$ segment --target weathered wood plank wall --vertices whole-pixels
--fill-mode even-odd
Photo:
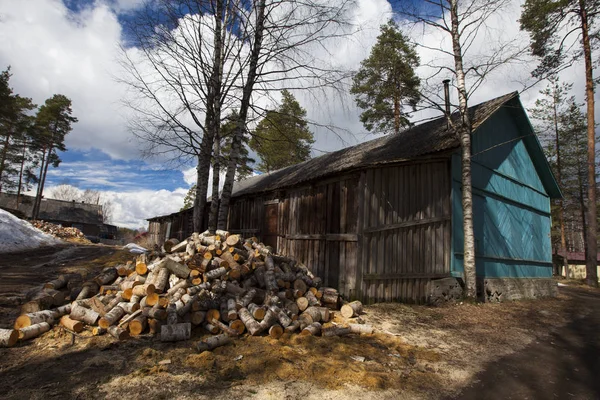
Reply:
[[[273,214],[277,220],[277,252],[299,259],[329,286],[336,287],[348,298],[359,298],[367,302],[386,301],[425,302],[428,289],[428,282],[432,279],[450,275],[451,236],[450,179],[449,159],[441,159],[369,169],[320,181],[311,185],[272,192],[252,197],[234,198],[231,205],[228,228],[231,232],[260,238],[266,231],[266,207],[277,204],[277,213]],[[150,234],[164,241],[168,220],[171,224],[169,237],[183,238],[191,234],[191,212],[183,212],[157,222],[150,222]]]
[[[426,302],[427,282],[434,278],[450,275],[451,235],[450,177],[448,160],[432,161],[366,170],[364,175],[361,247],[359,276],[357,290],[357,295],[368,302],[383,301]]]

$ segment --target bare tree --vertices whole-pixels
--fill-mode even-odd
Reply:
[[[193,161],[197,162],[197,181],[194,205],[194,230],[199,231],[204,222],[203,215],[208,189],[208,180],[213,145],[220,125],[222,108],[233,85],[239,75],[234,68],[223,78],[224,59],[241,53],[244,44],[235,37],[235,28],[243,10],[241,0],[159,0],[148,1],[127,24],[127,31],[135,47],[135,53],[123,47],[122,65],[127,73],[127,77],[119,80],[127,85],[134,95],[125,103],[136,113],[137,119],[130,121],[132,131],[143,140],[145,155],[162,157],[183,163]],[[236,60],[229,60],[230,64]]]
[[[69,184],[61,184],[52,189],[50,194],[52,198],[59,200],[69,201],[78,200],[81,195],[81,191],[76,187]]]
[[[449,126],[459,138],[461,150],[461,169],[464,248],[464,264],[465,297],[475,298],[477,293],[475,258],[475,244],[473,226],[473,208],[471,174],[471,144],[472,122],[468,112],[468,103],[471,96],[495,70],[508,63],[519,59],[525,49],[518,45],[516,39],[504,41],[494,40],[494,35],[486,35],[490,18],[504,9],[510,2],[506,0],[426,0],[422,2],[414,2],[407,0],[398,0],[398,12],[408,23],[425,30],[441,33],[443,37],[438,47],[428,45],[422,41],[416,40],[417,46],[437,53],[439,57],[424,63],[432,72],[428,77],[422,77],[422,97],[427,107],[436,109],[446,114]],[[443,109],[444,99],[439,90],[439,81],[443,78],[451,78],[458,95],[458,105],[454,106],[458,110],[459,118],[454,119]],[[482,36],[487,36],[487,49],[483,52],[475,50],[475,41]],[[449,49],[444,44],[444,39],[449,39],[450,43]]]
[[[225,226],[235,171],[239,163],[239,149],[249,121],[256,118],[250,114],[257,111],[258,93],[266,94],[286,87],[312,90],[339,85],[345,74],[332,67],[330,60],[318,59],[310,54],[326,40],[332,40],[348,33],[343,27],[349,0],[330,6],[315,0],[254,1],[232,0],[158,0],[147,2],[142,11],[132,19],[129,30],[138,51],[123,50],[123,65],[128,73],[124,81],[136,96],[126,104],[139,116],[132,124],[133,131],[144,140],[146,153],[184,161],[194,159],[198,162],[196,193],[194,208],[194,229],[199,230],[203,224],[202,215],[206,201],[210,160],[218,162],[219,158],[213,156],[224,111],[237,111],[237,129],[232,141],[217,221],[217,193],[219,174],[215,172],[213,182],[213,199],[208,230]]]

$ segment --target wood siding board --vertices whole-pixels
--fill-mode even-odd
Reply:
[[[365,222],[365,208],[366,189],[365,184],[367,172],[363,171],[360,175],[357,187],[357,197],[356,195],[358,209],[357,230],[358,239],[356,251],[356,256],[355,289],[355,295],[357,299],[362,299],[363,281],[361,276],[366,265],[365,258],[367,254],[366,247],[366,239],[363,230]]]

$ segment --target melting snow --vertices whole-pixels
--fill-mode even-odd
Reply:
[[[18,218],[4,210],[0,209],[0,253],[7,252],[11,252],[36,248],[44,246],[54,245],[62,243],[62,241],[34,227],[28,222]]]

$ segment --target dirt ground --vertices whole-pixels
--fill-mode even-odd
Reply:
[[[87,332],[75,335],[56,327],[39,338],[8,349],[0,349],[0,394],[8,399],[60,397],[86,399],[126,397],[131,398],[223,399],[238,398],[273,399],[428,399],[456,397],[473,384],[493,363],[515,354],[558,331],[562,327],[585,318],[592,311],[581,298],[580,293],[591,293],[598,298],[599,293],[582,288],[570,288],[556,298],[496,304],[451,304],[436,308],[398,304],[378,304],[367,307],[360,319],[378,329],[374,335],[327,338],[291,336],[276,340],[266,337],[243,337],[226,346],[199,354],[194,346],[205,334],[197,327],[190,342],[163,343],[149,336],[143,336],[120,343],[108,336],[94,337]],[[68,246],[58,249],[0,256],[0,326],[11,326],[26,291],[63,271],[90,271],[127,260],[131,255],[113,248],[97,246]]]

